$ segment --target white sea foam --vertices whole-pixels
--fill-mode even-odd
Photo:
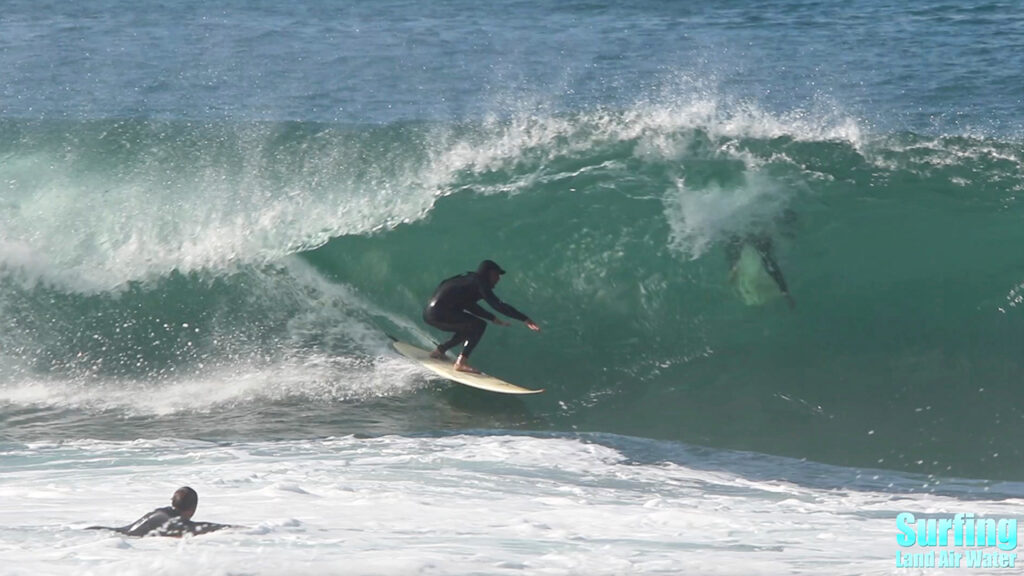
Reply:
[[[676,162],[691,132],[699,131],[726,145],[730,139],[788,137],[799,140],[842,140],[857,145],[862,137],[856,121],[827,106],[776,113],[724,97],[716,87],[682,80],[668,82],[662,92],[618,111],[598,108],[572,114],[555,113],[544,107],[509,111],[476,124],[437,126],[426,135],[410,135],[395,127],[385,137],[363,134],[350,138],[342,131],[303,135],[298,142],[282,140],[274,125],[111,127],[108,134],[88,124],[43,144],[34,143],[0,164],[0,181],[7,186],[0,210],[0,268],[81,291],[102,291],[180,270],[221,269],[235,264],[267,263],[342,235],[359,235],[421,218],[432,209],[436,197],[465,189],[459,175],[510,170],[511,179],[471,186],[479,192],[515,192],[558,175],[547,173],[552,160],[581,157],[624,142],[649,162]],[[396,139],[387,149],[366,149],[375,137]],[[117,154],[99,154],[116,138]],[[185,131],[171,138],[163,130]]]
[[[27,151],[0,166],[0,182],[7,183],[6,202],[0,204],[0,266],[79,291],[109,290],[131,280],[143,280],[175,270],[185,271],[266,262],[345,234],[361,234],[422,215],[432,204],[435,193],[429,170],[415,156],[398,161],[383,154],[376,163],[365,161],[358,144],[339,136],[332,149],[312,151],[299,161],[277,147],[274,128],[257,125],[242,128],[220,127],[186,136],[213,142],[198,150],[159,134],[158,126],[143,135],[153,142],[121,142],[126,149],[138,145],[154,147],[148,152],[105,159],[106,164],[78,158],[96,156],[92,146],[102,147],[107,134],[91,134],[89,125],[82,126],[83,134],[68,134],[67,157],[55,157],[57,152]]]
[[[178,413],[202,412],[241,404],[282,401],[292,398],[329,402],[404,394],[424,385],[427,381],[418,367],[395,357],[365,358],[314,355],[286,359],[264,366],[242,363],[219,367],[203,373],[155,381],[107,379],[102,380],[68,379],[18,378],[0,387],[0,401],[22,406],[65,408],[93,412],[116,411],[128,416],[165,416]]]
[[[787,198],[779,186],[755,172],[746,175],[744,185],[732,187],[713,185],[695,188],[686,185],[685,177],[678,179],[674,190],[668,192],[665,199],[665,215],[671,230],[668,246],[689,258],[696,258],[702,255],[709,246],[728,237],[764,225],[781,212]]]
[[[835,490],[853,471],[765,457],[755,467],[729,464],[730,456],[688,452],[668,461],[636,462],[628,449],[574,439],[498,436],[339,438],[226,445],[184,440],[144,440],[120,443],[81,441],[12,446],[0,454],[0,551],[8,574],[176,574],[195,571],[220,574],[507,574],[653,574],[908,573],[895,568],[895,515],[900,511],[936,512],[961,511],[1013,516],[1022,502],[1018,499],[981,500],[867,488]],[[201,494],[197,520],[239,524],[242,528],[182,540],[128,539],[112,533],[81,530],[87,525],[121,525],[160,505],[181,485],[190,485]],[[803,474],[816,480],[818,488],[782,479]],[[909,486],[914,480],[895,476],[892,480]]]
[[[424,369],[397,356],[381,329],[392,326],[407,339],[425,343],[431,340],[421,327],[378,306],[348,286],[328,281],[301,259],[293,257],[281,261],[279,267],[266,271],[253,270],[248,277],[259,301],[276,302],[280,305],[266,305],[266,314],[282,315],[283,328],[271,345],[238,338],[236,325],[210,326],[211,334],[197,332],[196,336],[213,342],[202,356],[141,375],[121,376],[102,371],[103,356],[78,368],[58,369],[47,373],[24,366],[24,360],[10,355],[17,349],[34,346],[36,335],[12,331],[0,335],[0,369],[4,377],[0,384],[0,401],[19,405],[77,409],[95,412],[114,410],[129,415],[163,415],[210,410],[238,404],[299,398],[332,401],[373,398],[407,393],[427,383]]]

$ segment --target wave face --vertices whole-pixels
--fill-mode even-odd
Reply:
[[[216,431],[218,419],[276,410],[272,434],[289,435],[305,409],[327,430],[403,431],[475,424],[608,432],[767,452],[843,464],[994,478],[1024,474],[1015,435],[1022,418],[1024,263],[1020,258],[1024,146],[1011,138],[865,133],[849,117],[774,113],[697,98],[561,114],[530,113],[455,123],[394,123],[372,126],[307,123],[225,123],[127,120],[59,121],[3,120],[0,228],[0,375],[11,429],[101,427],[107,417],[170,422],[185,415]],[[508,271],[497,293],[541,323],[543,333],[491,327],[474,358],[486,370],[549,392],[511,410],[496,397],[452,409],[452,397],[424,388],[424,376],[389,353],[385,332],[422,343],[437,337],[418,320],[423,305],[440,279],[475,267],[481,258],[494,258]],[[729,243],[768,237],[796,307],[778,297],[754,306],[743,302],[730,279]]]

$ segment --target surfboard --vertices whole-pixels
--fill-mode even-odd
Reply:
[[[744,243],[740,252],[740,256],[731,273],[731,277],[738,294],[743,302],[749,306],[759,306],[782,296],[780,289],[766,269],[760,254],[755,247],[748,243]]]
[[[402,355],[417,362],[426,368],[446,379],[471,387],[504,394],[535,394],[543,392],[543,389],[527,389],[486,374],[473,374],[456,371],[451,360],[439,360],[430,357],[430,352],[407,343],[395,340],[392,345]]]

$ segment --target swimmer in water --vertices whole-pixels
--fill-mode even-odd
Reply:
[[[92,526],[86,529],[99,529],[112,530],[125,535],[134,537],[155,536],[180,537],[186,535],[199,535],[234,526],[207,522],[196,522],[190,521],[198,506],[198,494],[191,488],[186,486],[178,489],[174,492],[170,506],[157,509],[145,515],[131,524],[121,527],[114,527]]]
[[[744,245],[752,246],[760,258],[763,268],[775,283],[791,309],[795,308],[796,304],[790,293],[789,288],[775,257],[774,246],[771,236],[763,232],[747,234],[742,238],[736,235],[730,238],[726,246],[726,256],[730,266],[730,279],[735,282],[737,271],[736,265],[740,259]]]

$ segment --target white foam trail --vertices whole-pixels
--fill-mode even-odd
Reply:
[[[133,573],[362,574],[430,573],[435,574],[506,573],[559,574],[773,574],[792,573],[907,574],[894,566],[897,512],[940,513],[962,512],[1013,517],[1023,504],[1019,497],[990,500],[863,488],[836,490],[854,471],[767,457],[756,459],[758,473],[815,477],[824,489],[757,476],[726,464],[730,457],[686,452],[687,465],[669,462],[638,463],[610,446],[569,439],[510,436],[458,436],[439,438],[352,438],[225,445],[173,439],[124,442],[77,441],[9,448],[0,454],[0,551],[9,574]],[[175,488],[187,484],[198,490],[201,502],[195,519],[240,524],[244,528],[184,539],[135,539],[81,529],[91,524],[121,525],[166,502]],[[914,480],[893,475],[892,482],[908,484]]]
[[[237,326],[211,327],[212,333],[203,336],[214,344],[205,357],[139,377],[119,377],[103,372],[93,373],[90,366],[45,376],[29,369],[13,369],[21,365],[15,358],[5,358],[0,367],[10,371],[0,383],[0,401],[14,404],[76,409],[97,412],[115,410],[130,415],[167,415],[185,412],[202,412],[232,405],[300,398],[334,402],[405,394],[425,384],[421,368],[396,356],[381,328],[385,326],[397,327],[406,338],[417,336],[424,342],[431,341],[417,324],[380,308],[346,285],[329,282],[297,256],[282,260],[281,267],[264,271],[254,270],[247,276],[258,302],[265,302],[268,313],[287,314],[287,321],[280,336],[271,343],[248,343],[234,334]]]
[[[299,398],[325,402],[366,399],[407,393],[423,385],[422,370],[395,357],[369,358],[316,354],[286,359],[263,366],[245,362],[217,367],[202,373],[157,381],[106,379],[102,380],[19,378],[0,387],[0,401],[17,405],[75,409],[93,412],[118,411],[127,416],[166,416],[174,414],[203,412],[231,406]]]

